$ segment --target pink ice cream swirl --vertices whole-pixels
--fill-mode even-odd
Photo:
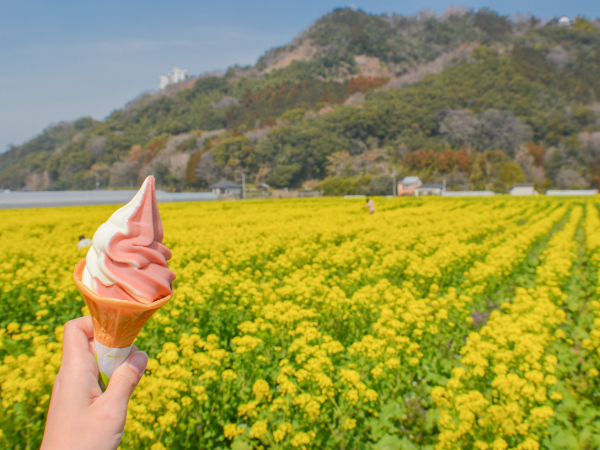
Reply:
[[[154,181],[154,177],[149,176],[131,202],[118,210],[96,232],[93,239],[93,245],[88,252],[83,277],[84,284],[99,296],[149,304],[156,300],[172,294],[171,284],[177,276],[168,268],[168,261],[172,256],[171,252],[163,243],[163,228],[157,205]]]

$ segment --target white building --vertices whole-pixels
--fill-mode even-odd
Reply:
[[[532,183],[524,183],[520,184],[515,184],[513,188],[509,191],[509,194],[515,196],[527,196],[538,195],[537,191],[535,191],[534,186]]]
[[[176,67],[167,75],[163,75],[159,76],[159,89],[163,89],[167,86],[171,84],[175,84],[185,80],[190,76],[187,70],[183,70]]]
[[[444,184],[423,184],[415,189],[414,194],[416,197],[423,196],[439,196],[443,194],[444,190]]]
[[[550,190],[546,191],[546,196],[592,196],[598,194],[598,190],[596,189],[578,190],[574,189],[572,190]]]
[[[223,180],[219,182],[208,187],[210,188],[213,194],[220,195],[225,195],[232,196],[241,195],[242,191],[242,186],[238,185],[237,183],[231,182],[227,180]]]
[[[562,27],[571,27],[572,25],[572,21],[566,16],[561,16],[558,21],[558,25]]]

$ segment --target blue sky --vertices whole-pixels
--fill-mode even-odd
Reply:
[[[49,123],[90,115],[100,120],[145,90],[157,88],[159,75],[165,74],[175,66],[189,70],[191,75],[226,68],[234,64],[254,64],[259,56],[270,48],[285,44],[319,17],[337,7],[352,6],[374,13],[394,12],[400,14],[412,14],[423,9],[431,9],[441,14],[452,2],[440,0],[418,2],[377,0],[369,1],[352,0],[348,3],[326,0],[201,1],[183,0],[159,1],[105,0],[101,2],[85,0],[63,0],[58,2],[23,0],[0,0],[0,153],[12,143],[20,144],[42,131]],[[600,17],[600,0],[501,0],[480,1],[470,0],[459,3],[475,10],[485,6],[503,14],[531,13],[544,19],[562,15]]]

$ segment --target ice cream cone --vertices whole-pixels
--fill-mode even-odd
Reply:
[[[154,313],[171,300],[172,294],[148,304],[102,297],[98,296],[82,283],[82,277],[83,271],[86,265],[85,257],[76,265],[73,277],[77,287],[84,298],[91,313],[94,329],[94,339],[104,346],[117,349],[130,347],[144,325]]]

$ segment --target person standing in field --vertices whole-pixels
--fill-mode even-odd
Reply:
[[[92,240],[82,235],[82,236],[79,237],[79,241],[77,245],[77,250],[91,246],[93,242],[92,241]]]
[[[366,204],[364,207],[369,209],[369,214],[373,214],[375,212],[375,208],[374,201],[371,199],[367,198],[366,200]]]

